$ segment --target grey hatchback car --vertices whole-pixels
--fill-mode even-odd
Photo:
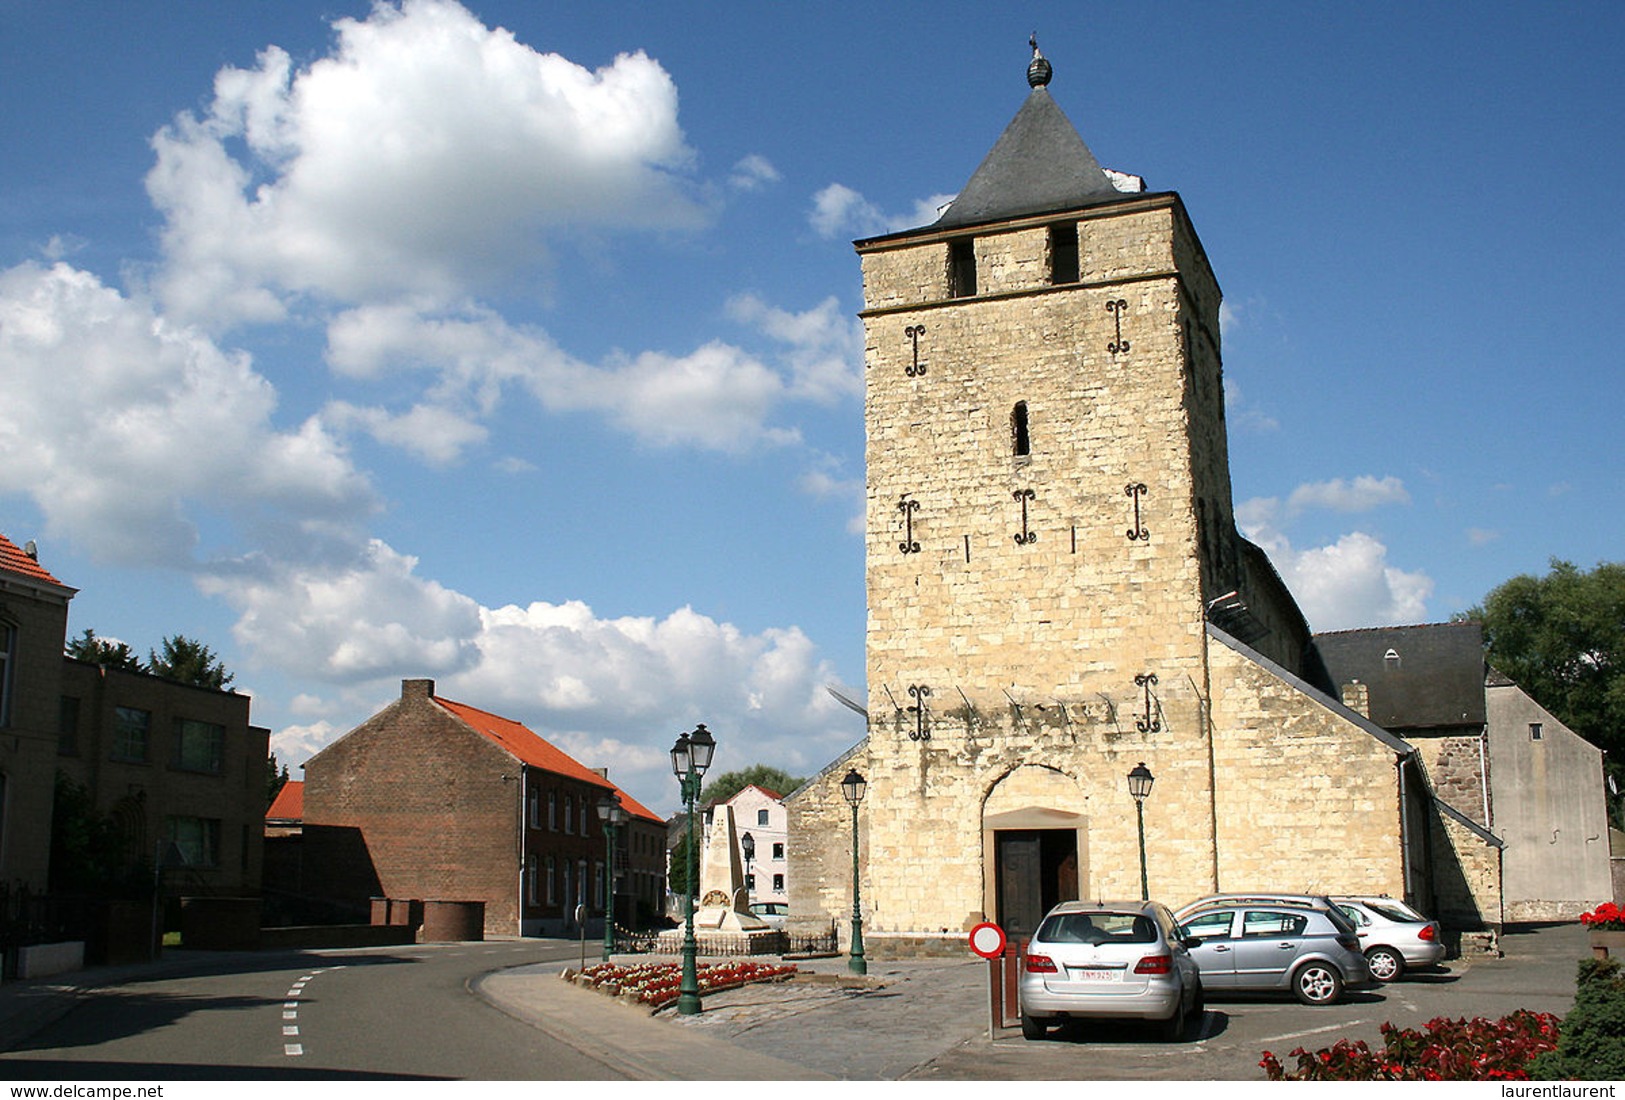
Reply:
[[[1173,1042],[1183,1037],[1189,1019],[1201,1014],[1203,1004],[1202,979],[1169,909],[1157,902],[1069,902],[1056,906],[1045,917],[1029,943],[1021,967],[1018,988],[1022,1033],[1027,1040],[1043,1038],[1050,1024],[1079,1019],[1134,1019],[1156,1022],[1162,1037]]]
[[[1375,985],[1355,931],[1347,917],[1325,898],[1306,895],[1215,895],[1184,906],[1175,913],[1185,936],[1198,942],[1189,951],[1210,991],[1290,991],[1306,1005],[1332,1004],[1341,1000],[1345,992]]]

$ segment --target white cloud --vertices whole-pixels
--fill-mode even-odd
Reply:
[[[1406,504],[1411,500],[1400,479],[1390,476],[1379,479],[1364,474],[1350,481],[1340,479],[1299,485],[1288,497],[1287,506],[1290,512],[1298,513],[1311,508],[1319,508],[1348,513],[1366,511],[1388,504]]]
[[[376,507],[370,487],[320,421],[310,420],[289,432],[273,425],[276,395],[271,385],[253,370],[247,353],[223,350],[197,331],[167,322],[144,302],[126,298],[88,273],[60,264],[48,268],[26,263],[0,273],[0,361],[6,364],[6,393],[0,404],[0,491],[31,495],[54,531],[65,533],[102,560],[188,567],[205,515],[233,515],[284,528],[313,532],[346,527]],[[72,399],[63,399],[65,379],[72,379]]]
[[[770,306],[753,295],[738,295],[728,302],[728,311],[735,320],[751,326],[786,347],[785,361],[790,370],[789,395],[827,404],[846,397],[861,398],[863,391],[862,369],[864,340],[861,322],[845,313],[833,296],[825,299],[814,308],[798,314]]]
[[[767,158],[757,154],[750,154],[738,161],[735,165],[729,179],[730,185],[739,190],[746,191],[758,190],[765,185],[778,182],[782,176]]]
[[[415,574],[416,561],[374,541],[361,556],[341,567],[269,568],[213,576],[207,585],[242,611],[234,635],[255,659],[338,687],[333,701],[303,695],[296,710],[307,721],[279,730],[272,743],[281,760],[298,764],[381,706],[399,678],[435,677],[437,694],[523,721],[589,766],[611,765],[620,783],[635,782],[634,793],[649,802],[664,798],[669,775],[666,751],[678,731],[705,720],[729,749],[723,768],[767,761],[810,771],[861,737],[861,727],[823,691],[835,674],[803,632],[793,626],[748,634],[684,606],[666,616],[601,619],[581,601],[486,608]]]
[[[448,408],[420,403],[404,414],[392,414],[382,408],[363,408],[344,402],[332,402],[323,411],[323,420],[337,430],[357,428],[366,432],[379,442],[396,447],[416,455],[431,465],[445,466],[455,462],[466,448],[485,442],[488,435],[486,429],[471,419]]]
[[[1262,410],[1248,400],[1239,385],[1227,377],[1222,381],[1227,421],[1237,429],[1258,433],[1274,431],[1279,428],[1279,421]]]
[[[1477,547],[1488,545],[1500,539],[1502,533],[1497,530],[1472,527],[1466,529],[1465,534],[1470,545]]]
[[[937,194],[916,202],[912,210],[903,214],[887,214],[857,191],[840,183],[832,183],[814,194],[812,209],[809,214],[809,224],[818,235],[825,238],[844,236],[860,238],[932,224],[939,217],[942,209],[953,199],[953,195]]]
[[[233,637],[260,660],[287,673],[338,683],[366,681],[402,668],[417,668],[426,673],[450,672],[469,666],[479,657],[474,642],[480,611],[472,600],[415,574],[416,560],[372,539],[347,561],[291,564],[262,558],[249,559],[232,569],[217,568],[199,581],[205,593],[222,597],[240,613]]]
[[[222,69],[207,114],[183,113],[152,139],[158,161],[147,179],[150,197],[167,219],[161,235],[167,264],[154,283],[174,314],[217,325],[281,317],[289,296],[312,293],[354,303],[404,293],[451,301],[471,286],[496,284],[535,265],[550,231],[594,226],[615,229],[691,227],[707,216],[684,178],[694,159],[677,122],[677,88],[659,64],[638,51],[595,71],[521,44],[507,31],[489,29],[452,0],[377,3],[366,20],[339,19],[333,53],[297,70],[279,47],[263,50],[255,70]]]
[[[1407,572],[1388,563],[1386,546],[1372,535],[1359,531],[1343,534],[1332,544],[1298,550],[1279,526],[1307,507],[1326,507],[1340,510],[1408,499],[1402,490],[1370,478],[1357,478],[1353,485],[1338,481],[1303,486],[1288,497],[1298,502],[1284,509],[1277,498],[1256,498],[1242,502],[1234,509],[1238,529],[1267,553],[1315,631],[1425,622],[1427,601],[1434,583],[1424,572]]]

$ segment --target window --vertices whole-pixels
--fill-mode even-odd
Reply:
[[[225,728],[218,724],[178,718],[174,720],[175,742],[171,764],[175,769],[219,775],[223,766]]]
[[[554,857],[548,856],[545,863],[545,871],[546,877],[545,882],[546,902],[549,906],[557,903],[556,865]]]
[[[769,810],[760,808],[757,812],[757,826],[765,826],[769,824]]]
[[[1012,454],[1018,457],[1030,455],[1029,415],[1027,403],[1023,401],[1015,404],[1011,415],[1012,437]]]
[[[1184,922],[1184,927],[1192,937],[1206,940],[1230,938],[1231,927],[1233,919],[1233,911],[1223,910],[1215,912],[1203,914]]]
[[[784,883],[784,876],[782,873],[773,875],[773,886],[772,888],[774,893],[783,893],[785,888]]]
[[[564,804],[564,826],[563,831],[567,834],[571,832],[572,822],[574,811],[574,803],[572,798],[566,797]]]
[[[75,756],[79,754],[78,738],[80,699],[63,695],[59,700],[58,735],[58,755]]]
[[[949,242],[949,292],[951,298],[960,298],[973,296],[977,293],[977,285],[974,242],[970,237]]]
[[[11,685],[17,633],[15,627],[7,623],[0,622],[0,729],[10,724]]]
[[[1059,285],[1078,282],[1080,277],[1078,225],[1074,222],[1051,226],[1049,232],[1050,260],[1050,280],[1052,284]]]
[[[527,821],[528,827],[534,829],[540,827],[540,793],[534,788],[529,788],[527,792]]]
[[[526,892],[527,904],[535,906],[538,902],[539,893],[538,872],[538,860],[536,854],[532,853],[526,856]]]
[[[1247,911],[1244,916],[1243,938],[1260,938],[1301,935],[1309,922],[1305,915],[1262,911]]]
[[[558,827],[557,810],[557,793],[551,790],[548,794],[548,828],[552,831],[557,831]]]
[[[1528,726],[1531,741],[1538,741],[1543,739],[1543,727],[1542,723],[1536,722],[1531,722]]]
[[[166,819],[167,837],[180,851],[187,865],[197,867],[216,867],[219,861],[219,837],[220,823],[219,819],[179,816],[171,816]]]
[[[111,757],[115,760],[144,763],[147,759],[151,714],[147,711],[121,706],[115,708],[114,733]]]
[[[779,843],[774,843],[772,847],[772,858],[775,860],[783,860],[785,857],[785,844],[781,842]]]

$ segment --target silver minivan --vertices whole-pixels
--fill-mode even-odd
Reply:
[[[1183,907],[1174,914],[1187,938],[1198,942],[1189,951],[1200,970],[1204,986],[1211,991],[1291,991],[1304,1005],[1336,1004],[1347,990],[1369,988],[1375,984],[1351,921],[1326,898],[1309,895],[1242,894],[1209,896]]]
[[[1027,1040],[1043,1038],[1049,1025],[1071,1019],[1128,1019],[1155,1022],[1164,1040],[1182,1039],[1189,1020],[1202,1014],[1202,979],[1169,909],[1157,902],[1066,902],[1056,906],[1046,915],[1028,945],[1022,961],[1018,988],[1022,1033]]]

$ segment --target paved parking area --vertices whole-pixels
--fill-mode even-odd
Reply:
[[[1380,1046],[1382,1022],[1417,1028],[1437,1016],[1499,1018],[1520,1007],[1562,1015],[1572,1006],[1576,963],[1590,954],[1584,929],[1577,925],[1519,929],[1502,937],[1503,957],[1452,961],[1435,973],[1415,975],[1334,1006],[1307,1008],[1288,998],[1209,998],[1208,1009],[1189,1041],[1168,1045],[1129,1025],[1103,1025],[1054,1032],[1042,1042],[1027,1042],[1014,1030],[988,1038],[986,968],[980,961],[871,964],[871,975],[885,984],[871,992],[806,987],[752,987],[708,999],[704,1015],[668,1022],[744,1050],[781,1059],[836,1077],[859,1080],[1263,1080],[1257,1061],[1267,1049],[1285,1061],[1293,1047],[1320,1048],[1347,1037]]]

